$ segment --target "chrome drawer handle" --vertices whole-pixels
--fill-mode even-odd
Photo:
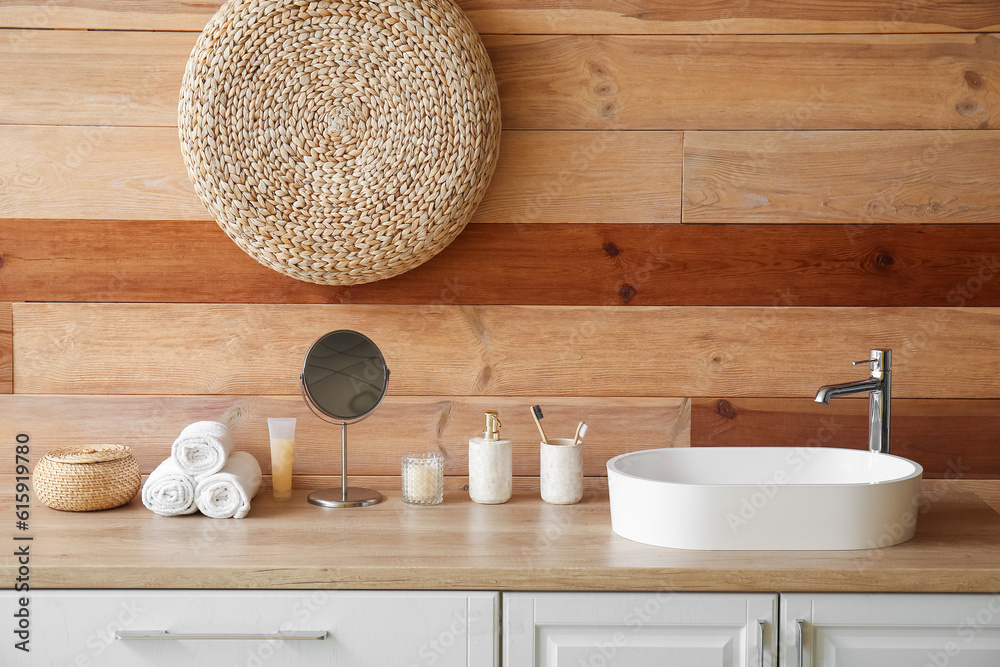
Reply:
[[[328,635],[327,631],[289,631],[270,633],[173,633],[169,631],[127,631],[121,630],[115,632],[114,637],[120,640],[255,640],[325,640]]]

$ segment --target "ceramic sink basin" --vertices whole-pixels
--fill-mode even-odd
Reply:
[[[645,544],[685,549],[722,550],[848,550],[890,546],[910,539],[915,532],[922,466],[912,461],[892,455],[852,449],[772,447],[698,447],[643,450],[614,457],[607,462],[612,528],[620,536]]]

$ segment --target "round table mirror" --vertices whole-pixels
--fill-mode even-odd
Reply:
[[[339,330],[324,335],[312,345],[306,355],[300,377],[301,388],[305,401],[316,414],[325,420],[341,424],[341,487],[314,491],[309,497],[309,503],[325,507],[358,507],[376,504],[382,500],[382,495],[375,490],[359,487],[349,487],[347,483],[347,426],[368,417],[384,399],[388,382],[389,372],[379,348],[367,337],[355,331]]]

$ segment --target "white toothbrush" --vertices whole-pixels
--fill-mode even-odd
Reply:
[[[587,430],[587,425],[581,421],[578,425],[573,441],[573,446],[577,445],[584,436]]]

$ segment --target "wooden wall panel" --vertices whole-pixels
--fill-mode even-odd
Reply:
[[[499,85],[504,128],[523,129],[764,130],[769,131],[871,129],[995,129],[1000,127],[1000,109],[994,101],[1000,98],[1000,37],[992,34],[967,35],[721,36],[708,40],[690,37],[510,35],[485,37]],[[693,47],[698,51],[697,57],[686,57]]]
[[[0,125],[0,217],[38,219],[210,220],[185,172],[176,128]],[[522,224],[540,222],[596,222],[637,223],[680,222],[681,170],[681,133],[641,132],[512,132],[502,134],[500,163],[473,221]]]
[[[1000,131],[904,131],[900,132],[689,132],[684,138],[684,221],[720,223],[937,223],[958,222],[983,223],[1000,221]]]
[[[322,457],[323,425],[301,412],[295,380],[302,353],[315,337],[341,325],[367,331],[387,350],[394,372],[386,419],[359,424],[378,446],[359,455],[363,469],[396,487],[394,420],[451,454],[449,488],[460,489],[459,452],[481,404],[496,402],[518,411],[534,399],[553,405],[549,420],[584,405],[595,414],[587,474],[602,475],[600,460],[618,447],[650,439],[661,408],[676,446],[801,437],[817,417],[843,414],[850,441],[865,429],[848,400],[823,407],[809,403],[816,386],[862,373],[846,364],[871,347],[893,347],[897,374],[897,444],[938,475],[954,454],[973,468],[966,477],[1000,476],[989,442],[998,397],[996,333],[1000,318],[1000,213],[996,132],[1000,115],[1000,5],[995,0],[898,2],[733,1],[458,0],[486,41],[500,81],[504,129],[500,166],[473,224],[442,255],[397,279],[342,289],[300,283],[264,268],[237,249],[208,218],[183,170],[174,126],[178,87],[190,47],[221,0],[12,0],[0,3],[0,28],[0,45],[5,93],[0,101],[0,391],[32,394],[0,397],[0,412],[30,418],[47,434],[70,441],[98,431],[101,422],[86,411],[111,412],[118,437],[148,444],[171,439],[162,426],[236,409],[241,433],[260,432],[264,410],[294,405],[307,424],[299,486],[329,486],[338,461]],[[521,445],[518,484],[537,484],[530,445]],[[724,397],[740,417],[721,423],[715,397]],[[695,396],[694,434],[689,434],[688,402],[659,396]],[[530,422],[516,418],[511,433],[531,439]],[[450,401],[453,411],[441,432],[441,405]],[[598,442],[596,434],[614,431],[621,440]]]
[[[0,302],[0,394],[8,394],[13,392],[13,334],[12,307],[10,303]],[[2,268],[2,255],[0,255],[0,268]]]
[[[176,129],[172,128],[0,125],[0,182],[4,196],[0,200],[0,218],[45,218],[94,219],[111,218],[133,220],[166,217],[185,220],[203,220],[210,217],[198,198],[184,168]]]
[[[629,34],[688,33],[701,35],[766,33],[866,33],[990,31],[1000,30],[1000,9],[993,0],[923,0],[914,3],[895,0],[853,1],[848,12],[833,4],[798,0],[742,0],[724,4],[713,0],[692,0],[682,3],[669,3],[658,0],[633,0],[627,3],[602,0],[456,0],[481,33],[536,33]],[[222,2],[218,0],[142,0],[6,0],[0,7],[0,27],[35,28],[75,28],[133,30],[200,30]]]
[[[409,451],[438,451],[444,454],[446,475],[468,475],[468,439],[482,434],[483,410],[498,409],[504,437],[514,441],[514,475],[538,477],[540,437],[528,410],[533,403],[543,406],[543,424],[549,437],[572,437],[579,420],[589,424],[583,443],[585,475],[604,476],[608,458],[638,448],[684,446],[689,444],[690,400],[677,398],[594,398],[434,396],[409,397],[389,396],[370,418],[349,427],[348,471],[357,475],[400,475],[400,456]],[[42,452],[59,447],[105,442],[131,445],[145,475],[169,455],[172,442],[187,424],[201,420],[217,420],[231,425],[237,448],[255,455],[267,475],[271,472],[267,417],[297,417],[294,475],[340,475],[340,427],[321,420],[309,410],[300,396],[0,396],[0,423],[12,432],[0,434],[12,442],[15,433],[27,432]]]
[[[739,308],[651,307],[637,308],[476,306],[14,304],[15,391],[19,393],[118,394],[296,394],[297,374],[308,345],[328,331],[343,328],[369,332],[392,369],[391,395],[616,396],[812,396],[818,386],[864,375],[847,364],[872,347],[894,350],[895,394],[900,397],[941,398],[1000,398],[995,365],[983,362],[995,353],[1000,308]]]
[[[708,225],[472,224],[439,256],[402,276],[370,284],[346,287],[319,286],[294,280],[260,265],[242,251],[211,221],[41,220],[4,220],[0,227],[0,301],[200,302],[593,305],[878,306],[1000,306],[1000,225]]]
[[[817,404],[812,399],[727,398],[699,398],[692,402],[691,442],[695,446],[785,446],[810,447],[828,446],[866,449],[868,437],[868,402],[866,398],[835,399],[828,405]],[[901,399],[893,401],[890,452],[921,463],[928,478],[977,479],[1000,477],[1000,451],[997,447],[997,434],[1000,430],[1000,400],[937,400]]]
[[[0,96],[0,123],[11,124],[111,125],[122,126],[176,126],[178,98],[184,68],[196,37],[193,33],[155,33],[69,30],[39,31],[26,40],[21,32],[0,30],[0,71],[4,71],[4,95]]]
[[[995,101],[1000,95],[1000,36],[993,34],[970,35],[717,36],[709,41],[698,36],[484,35],[500,88],[502,125],[505,129],[562,130],[709,130],[1000,129],[1000,114]],[[69,41],[61,57],[75,62],[72,71],[115,66],[114,86],[107,93],[89,76],[52,81],[40,70],[19,96],[32,103],[31,123],[40,124],[175,125],[171,102],[177,98],[184,63],[197,36],[193,33],[149,33],[143,36],[102,31],[80,38],[61,31],[38,39],[40,43]],[[142,48],[160,53],[154,64],[142,60],[112,61],[100,51],[130,48],[117,42],[141,38]],[[7,46],[8,57],[29,74],[36,68],[35,60]],[[89,56],[73,52],[75,42],[82,39],[94,53]],[[125,114],[128,122],[117,121],[113,114]],[[127,99],[120,99],[123,91],[136,91]]]
[[[682,134],[678,132],[628,132],[514,131],[503,131],[499,161],[489,188],[474,216],[473,221],[522,224],[535,222],[680,223],[681,151]]]

